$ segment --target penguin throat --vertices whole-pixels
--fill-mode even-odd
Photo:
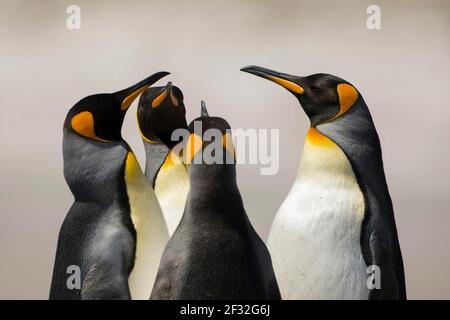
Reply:
[[[191,164],[189,167],[189,173],[191,184],[198,184],[200,187],[202,184],[209,185],[216,185],[222,187],[232,187],[236,186],[236,169],[234,164]]]
[[[333,141],[324,135],[317,129],[313,127],[308,130],[308,132],[306,136],[306,142],[317,147],[333,147],[334,145]]]

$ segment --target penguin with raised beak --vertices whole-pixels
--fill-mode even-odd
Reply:
[[[327,74],[316,74],[304,77],[295,76],[255,66],[249,66],[241,70],[274,82],[285,88],[297,98],[312,124],[307,133],[296,179],[287,197],[280,208],[271,227],[268,243],[283,299],[406,299],[406,294],[403,264],[394,216],[393,208],[386,181],[379,138],[366,103],[358,90],[350,83],[338,77]]]
[[[137,112],[138,123],[146,154],[145,175],[152,185],[162,209],[170,235],[175,231],[182,217],[189,188],[189,179],[187,169],[182,160],[182,132],[177,136],[177,130],[187,130],[186,111],[183,100],[183,92],[170,82],[165,87],[151,87],[145,90],[140,99]]]
[[[153,286],[161,255],[168,240],[168,231],[157,199],[128,144],[122,139],[121,130],[125,115],[132,102],[149,86],[168,74],[167,72],[158,72],[128,88],[114,93],[95,94],[82,99],[71,108],[64,123],[63,149],[64,167],[64,176],[74,197],[74,201],[60,229],[49,299],[148,299]]]

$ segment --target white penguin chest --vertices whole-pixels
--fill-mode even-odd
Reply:
[[[298,176],[288,196],[279,211],[273,225],[269,240],[269,246],[274,256],[274,266],[279,280],[283,298],[291,299],[367,299],[368,295],[366,267],[362,254],[360,242],[361,230],[365,206],[364,199],[349,161],[341,149],[329,139],[315,129],[311,129],[307,137],[301,159]]]
[[[172,235],[176,229],[183,215],[187,197],[189,190],[189,180],[188,173],[185,167],[182,163],[174,162],[172,158],[177,156],[172,153],[167,157],[165,162],[158,173],[155,183],[155,192],[162,209],[167,224],[169,235]]]
[[[139,299],[148,300],[151,293],[159,266],[160,259],[169,237],[166,225],[159,205],[154,192],[142,171],[133,153],[129,152],[126,163],[125,178],[132,222],[136,231],[136,244],[134,268],[132,270],[128,280],[131,294],[133,300]]]

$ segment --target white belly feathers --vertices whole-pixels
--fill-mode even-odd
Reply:
[[[171,157],[177,157],[172,151],[167,157],[158,174],[155,183],[155,192],[161,206],[168,229],[170,235],[172,235],[176,229],[183,215],[187,197],[189,190],[189,178],[187,170],[178,157],[180,164]]]
[[[268,246],[272,256],[275,271],[283,298],[288,299],[367,299],[368,295],[366,267],[362,254],[360,245],[361,227],[364,216],[364,199],[349,161],[341,149],[333,142],[313,127],[307,135],[300,163],[298,176],[288,196],[279,210],[272,226],[268,242]]]
[[[129,283],[132,299],[140,299],[149,300],[159,266],[161,256],[168,239],[168,232],[160,206],[153,190],[147,179],[144,175],[137,160],[132,152],[129,152],[126,160],[125,179],[131,212],[131,218],[136,231],[137,238],[136,243],[136,248],[135,265],[129,277]]]

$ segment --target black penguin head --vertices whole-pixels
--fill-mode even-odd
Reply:
[[[179,142],[171,139],[173,131],[177,129],[187,129],[187,123],[185,118],[186,110],[183,101],[183,96],[182,92],[178,87],[174,86],[169,82],[165,87],[151,87],[145,90],[140,99],[137,112],[138,123],[143,139],[155,142],[161,142],[171,148]]]
[[[194,169],[197,172],[201,172],[201,175],[209,176],[207,175],[216,176],[225,172],[227,167],[231,168],[235,166],[235,152],[232,140],[231,127],[225,119],[218,117],[210,117],[205,104],[202,100],[201,116],[193,120],[189,126],[189,137],[186,145],[185,158],[186,163],[190,165],[190,170]]]
[[[328,74],[316,74],[304,77],[291,75],[256,66],[249,66],[241,69],[241,70],[272,81],[282,86],[296,96],[305,112],[310,119],[312,128],[320,124],[334,119],[342,115],[357,102],[359,95],[358,91],[348,82],[338,77]]]
[[[126,112],[132,103],[146,88],[170,73],[166,72],[158,72],[128,88],[114,93],[107,93],[92,95],[84,98],[74,105],[69,111],[65,121],[64,128],[81,136],[84,138],[102,142],[113,142],[122,140],[121,129]]]

